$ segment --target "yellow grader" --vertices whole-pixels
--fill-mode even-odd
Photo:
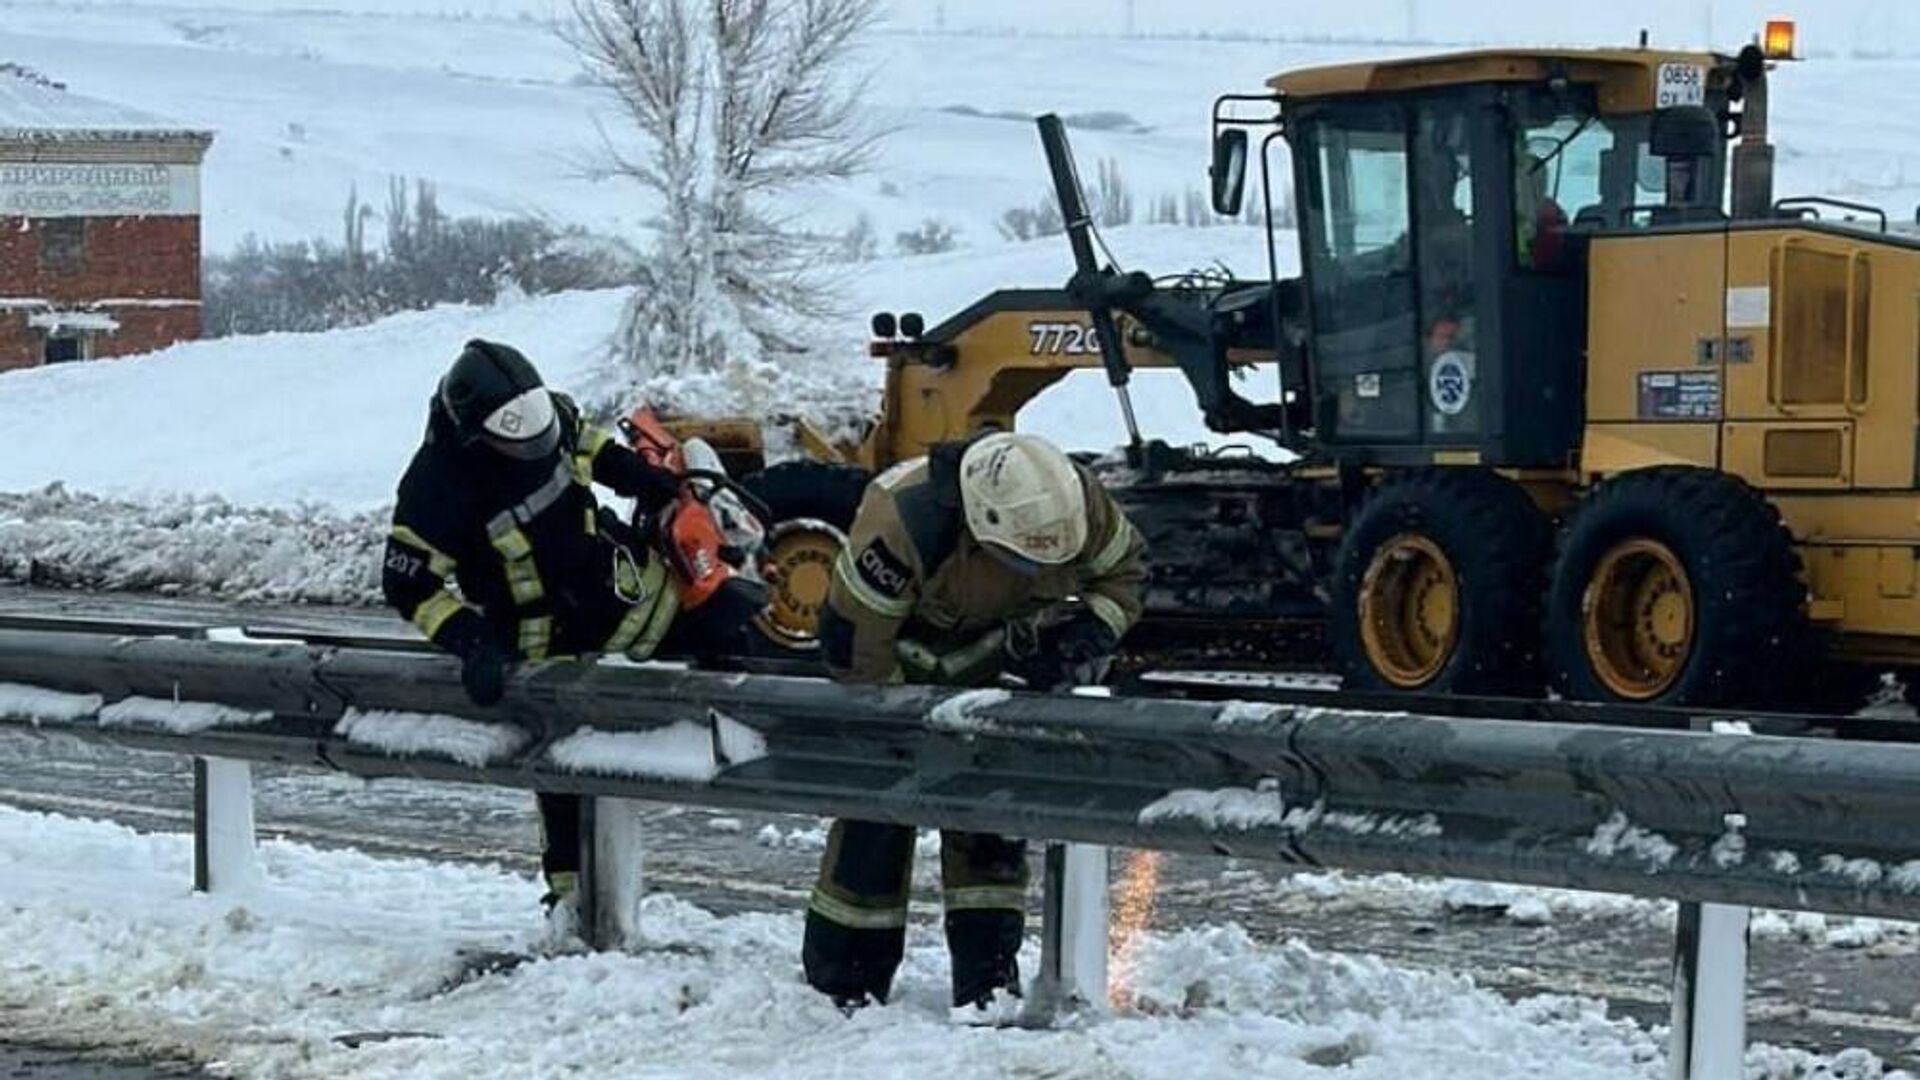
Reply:
[[[876,317],[873,353],[887,364],[883,408],[859,447],[811,446],[822,461],[779,465],[757,478],[760,494],[795,522],[776,549],[790,572],[769,626],[788,644],[804,644],[862,475],[988,427],[1011,427],[1026,402],[1074,369],[1105,368],[1131,427],[1130,371],[1166,366],[1183,372],[1211,429],[1270,440],[1296,457],[1286,464],[1144,442],[1138,433],[1108,478],[1150,541],[1149,644],[1178,629],[1223,628],[1234,642],[1277,641],[1288,626],[1315,626],[1333,666],[1351,688],[1407,692],[1539,695],[1646,704],[1852,707],[1866,677],[1920,665],[1920,242],[1890,230],[1881,212],[1821,198],[1776,199],[1767,127],[1769,67],[1793,53],[1790,24],[1732,55],[1635,49],[1486,51],[1296,71],[1214,104],[1211,180],[1216,211],[1239,213],[1256,149],[1269,211],[1276,191],[1273,145],[1289,147],[1301,271],[1283,280],[1273,257],[1265,280],[1150,279],[1099,265],[1063,128],[1051,117],[1040,123],[1079,269],[1065,290],[996,292],[935,327],[916,317]],[[1278,372],[1262,402],[1241,396],[1250,372]]]

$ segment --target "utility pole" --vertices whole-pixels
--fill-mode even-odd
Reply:
[[[1137,28],[1137,0],[1125,0],[1124,6],[1125,12],[1125,36],[1130,38],[1136,36]]]
[[[1405,38],[1408,43],[1413,43],[1419,40],[1418,0],[1406,0],[1405,11],[1406,22],[1405,27]]]
[[[946,5],[944,0],[938,0],[935,5],[935,27],[940,30],[944,30],[946,26]]]

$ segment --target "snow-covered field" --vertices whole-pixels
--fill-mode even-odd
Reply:
[[[0,1],[0,57],[39,69],[79,92],[128,103],[219,131],[206,171],[207,244],[224,252],[249,232],[280,239],[335,237],[350,186],[378,202],[391,175],[433,180],[453,213],[535,213],[615,231],[638,228],[648,211],[629,184],[593,176],[604,132],[619,138],[620,127],[554,30],[555,0],[143,0],[133,3]],[[1242,32],[1294,41],[1062,39],[1077,26],[1111,33],[1125,1],[1033,4],[895,0],[889,32],[874,37],[861,60],[874,88],[866,118],[875,129],[892,131],[875,173],[843,190],[815,194],[803,209],[828,226],[869,214],[883,242],[931,217],[950,221],[971,248],[996,247],[999,214],[1042,198],[1048,189],[1029,114],[1120,115],[1074,137],[1082,159],[1116,158],[1142,201],[1204,186],[1206,119],[1215,94],[1253,91],[1280,69],[1416,51],[1407,45],[1312,44],[1318,36],[1389,37],[1401,34],[1406,0],[1294,5],[1282,11],[1247,0],[1139,0],[1136,20],[1144,31]],[[1774,104],[1783,191],[1884,200],[1904,217],[1920,195],[1920,119],[1900,107],[1920,60],[1824,57],[1782,71]],[[1661,43],[1701,45],[1709,32],[1702,5],[1633,0],[1572,17],[1549,4],[1523,16],[1510,6],[1421,0],[1431,36],[1446,40],[1629,43],[1643,26]],[[1907,5],[1829,0],[1804,14],[1812,47],[1900,51],[1920,22]],[[1713,7],[1713,45],[1728,49],[1758,30],[1767,6],[1720,0]],[[1019,24],[1044,35],[1018,38],[983,32]],[[945,8],[953,33],[933,30],[933,8]]]
[[[240,505],[286,507],[317,503],[355,512],[384,504],[422,432],[432,386],[465,340],[477,336],[518,343],[556,386],[579,385],[598,361],[623,299],[619,292],[605,291],[532,298],[486,309],[446,308],[394,317],[370,326],[328,333],[218,339],[116,362],[35,369],[0,376],[0,412],[10,433],[10,450],[0,458],[0,491],[27,491],[60,481],[76,490],[107,495],[215,494]],[[1061,284],[1072,270],[1065,242],[1055,239],[998,247],[994,251],[884,260],[858,286],[859,310],[950,312],[1003,283]],[[840,354],[764,377],[675,389],[682,405],[749,416],[876,408],[880,365],[864,356],[864,319],[850,318]],[[1186,268],[1221,255],[1251,270],[1265,255],[1257,230],[1133,226],[1109,238],[1121,255]],[[1120,441],[1119,414],[1100,375],[1059,387],[1037,403],[1027,423],[1078,448],[1102,449]],[[1147,429],[1175,442],[1204,436],[1189,391],[1177,376],[1146,374],[1136,392]]]
[[[630,185],[591,175],[604,131],[618,131],[551,26],[553,0],[386,0],[68,3],[0,1],[0,57],[38,68],[75,88],[219,130],[206,171],[207,246],[223,251],[249,232],[282,239],[334,234],[349,188],[377,196],[392,174],[433,180],[454,213],[531,213],[632,234],[649,211]],[[844,351],[813,369],[781,371],[779,378],[677,390],[695,405],[748,414],[854,406],[878,374],[859,346],[868,311],[921,310],[936,322],[994,287],[1059,285],[1071,268],[1062,240],[1007,244],[994,226],[1003,210],[1043,200],[1048,189],[1034,132],[1021,117],[1052,109],[1071,115],[1120,114],[1074,131],[1081,160],[1116,159],[1141,203],[1199,189],[1204,181],[1206,111],[1215,92],[1255,88],[1277,69],[1394,52],[1390,46],[938,33],[1003,26],[1014,8],[900,0],[890,8],[893,28],[866,46],[872,86],[867,122],[891,131],[874,174],[794,208],[831,228],[868,215],[882,243],[932,217],[958,227],[960,251],[845,265]],[[12,437],[0,465],[0,491],[27,492],[61,481],[74,491],[144,499],[184,494],[279,508],[314,503],[352,513],[382,504],[418,433],[431,381],[468,336],[489,335],[520,343],[564,386],[584,379],[618,313],[619,297],[603,293],[515,302],[490,311],[439,310],[337,334],[208,342],[113,365],[0,376],[0,412]],[[1785,69],[1774,97],[1783,192],[1816,191],[1907,207],[1920,197],[1920,122],[1898,104],[1920,61],[1829,59]],[[1258,229],[1131,226],[1110,237],[1126,265],[1165,273],[1224,261],[1248,275],[1265,269]],[[1022,422],[1083,450],[1114,446],[1121,430],[1103,380],[1089,373],[1053,390]],[[1137,389],[1149,433],[1182,443],[1205,435],[1177,378],[1148,375]],[[1391,37],[1392,13],[1357,5],[1315,7],[1297,32],[1349,34]],[[1273,22],[1240,0],[1185,10],[1183,25],[1214,34]],[[1452,39],[1500,33],[1504,23],[1457,2],[1424,5]],[[1120,4],[1052,7],[1034,28],[1052,36]],[[1610,25],[1632,5],[1563,30],[1563,37],[1628,36]],[[1151,0],[1135,5],[1143,30],[1169,30],[1176,6]],[[1724,2],[1715,11],[1729,40],[1745,35],[1748,13]],[[1703,22],[1651,23],[1677,41],[1703,37]]]
[[[797,914],[717,917],[663,895],[650,898],[642,914],[649,945],[633,955],[544,954],[534,882],[489,868],[382,859],[273,842],[265,847],[262,886],[234,899],[188,894],[192,851],[184,836],[138,835],[117,826],[0,809],[0,1006],[10,1037],[79,1040],[149,1056],[179,1055],[211,1063],[215,1075],[429,1080],[478,1076],[815,1077],[920,1075],[928,1067],[950,1077],[1316,1077],[1337,1066],[1346,1077],[1403,1080],[1552,1076],[1566,1080],[1656,1080],[1666,1068],[1656,1036],[1588,1001],[1552,995],[1511,1003],[1461,978],[1395,968],[1380,961],[1255,942],[1233,925],[1149,935],[1134,957],[1130,1008],[1045,1031],[971,1029],[948,1016],[944,951],[934,926],[915,928],[894,1005],[845,1019],[799,978]],[[453,985],[467,954],[529,950],[542,956],[513,970]],[[1814,1062],[1803,1054],[1757,1046],[1748,1059],[1754,1077],[1811,1075]]]

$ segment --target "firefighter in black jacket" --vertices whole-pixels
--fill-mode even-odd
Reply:
[[[678,599],[664,561],[618,518],[598,506],[591,487],[596,481],[654,513],[678,496],[680,478],[647,462],[583,419],[571,399],[546,389],[532,364],[513,347],[478,340],[470,342],[436,388],[424,441],[401,481],[384,563],[385,599],[437,645],[462,659],[462,683],[476,705],[493,705],[503,696],[505,671],[512,662],[619,652],[642,659],[658,648],[677,614]],[[541,793],[538,798],[545,840],[543,863],[551,905],[574,892],[581,860],[578,797]]]

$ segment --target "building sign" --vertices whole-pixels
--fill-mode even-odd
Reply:
[[[0,162],[0,216],[61,217],[182,216],[199,214],[199,166],[176,164]]]

